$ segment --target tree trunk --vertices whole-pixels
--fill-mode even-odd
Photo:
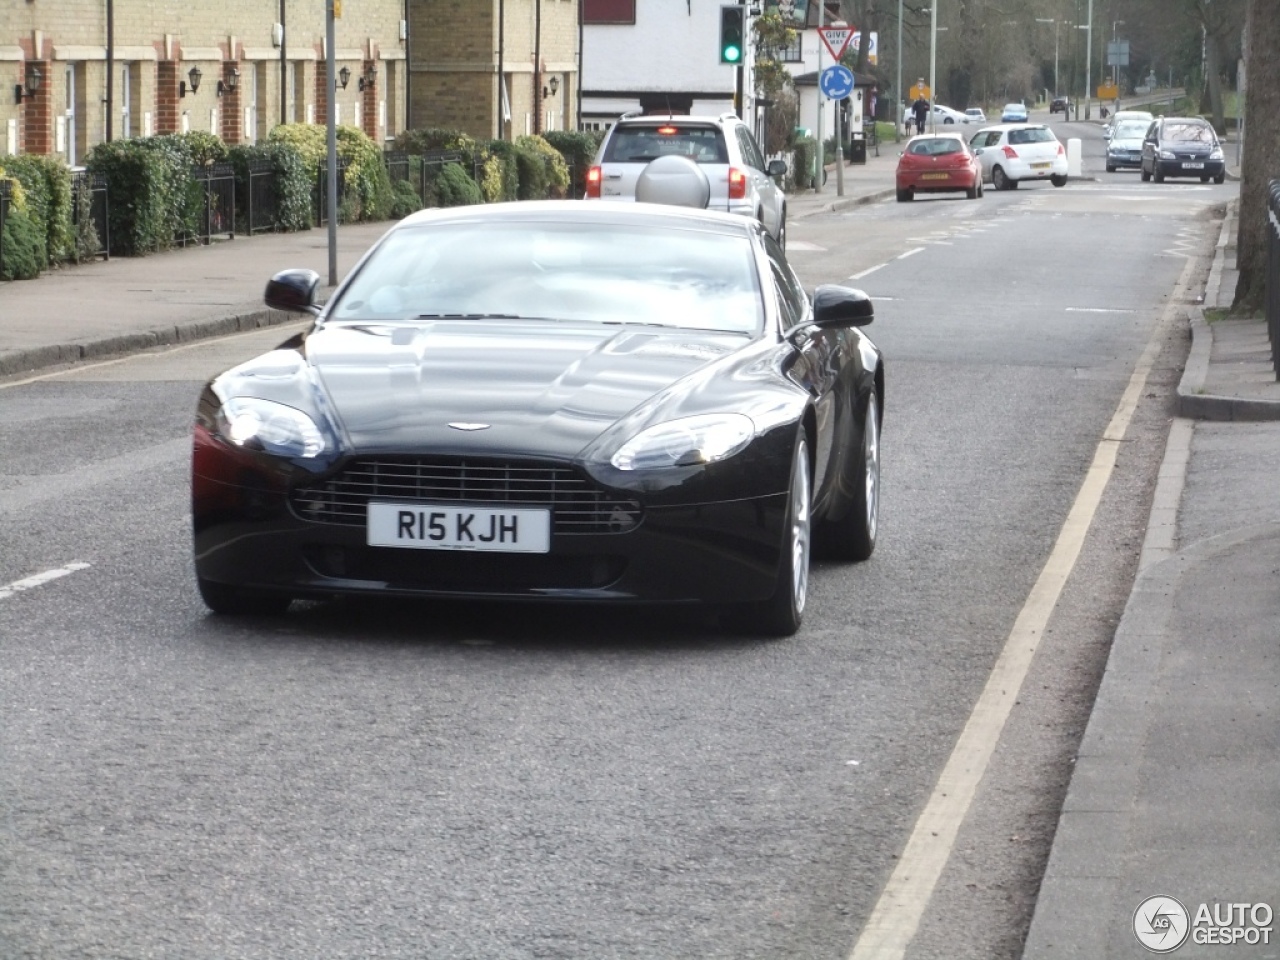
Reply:
[[[1280,47],[1280,6],[1273,0],[1250,0],[1247,27],[1245,130],[1237,244],[1237,262],[1239,276],[1233,308],[1234,313],[1252,316],[1261,315],[1265,298],[1269,224],[1268,189],[1271,179],[1280,179],[1280,57],[1275,56]],[[1280,283],[1280,277],[1273,277],[1272,283]]]

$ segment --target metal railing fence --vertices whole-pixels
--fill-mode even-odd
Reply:
[[[1274,370],[1280,380],[1280,180],[1271,180],[1269,185],[1268,206],[1268,232],[1265,307],[1265,315]]]
[[[209,243],[214,236],[226,235],[233,240],[235,235],[235,189],[236,181],[234,164],[223,163],[193,168],[192,180],[201,197],[198,206],[198,214],[193,233],[186,229],[177,241],[184,246],[189,243]]]
[[[247,196],[245,201],[246,229],[249,234],[274,230],[276,225],[278,214],[278,201],[277,176],[274,163],[270,160],[258,159],[249,161],[247,167]]]
[[[4,229],[12,192],[12,181],[8,179],[0,179],[0,279],[4,274]]]
[[[109,201],[107,178],[103,175],[81,170],[72,173],[72,224],[75,237],[77,261],[86,258],[97,257],[110,258]],[[89,219],[87,225],[82,218],[86,213]]]

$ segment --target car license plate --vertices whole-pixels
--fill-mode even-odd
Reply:
[[[1202,162],[1182,162],[1182,169],[1204,169],[1204,163]]]
[[[370,502],[367,511],[367,542],[372,546],[424,549],[521,553],[548,553],[550,545],[550,510],[524,508],[510,509],[432,504],[422,505]]]
[[[1047,169],[1051,168],[1052,164],[1051,162],[1038,162],[1030,164],[1033,169]]]
[[[949,179],[949,174],[945,173],[926,173],[921,175],[921,180],[944,180]]]

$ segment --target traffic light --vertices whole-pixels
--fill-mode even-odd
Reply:
[[[720,27],[720,62],[737,66],[743,64],[745,51],[745,7],[736,4],[721,6]]]

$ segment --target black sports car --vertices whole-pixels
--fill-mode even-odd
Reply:
[[[755,220],[657,204],[602,205],[551,201],[425,211],[397,224],[371,249],[324,306],[315,303],[318,275],[300,270],[277,274],[266,287],[267,304],[317,315],[308,331],[210,381],[201,395],[194,434],[193,501],[195,566],[200,594],[215,613],[281,612],[293,598],[349,593],[572,601],[717,604],[764,632],[785,635],[797,630],[805,604],[812,541],[842,560],[867,559],[876,543],[884,372],[880,352],[859,329],[874,317],[869,297],[833,284],[807,296],[781,250]]]

